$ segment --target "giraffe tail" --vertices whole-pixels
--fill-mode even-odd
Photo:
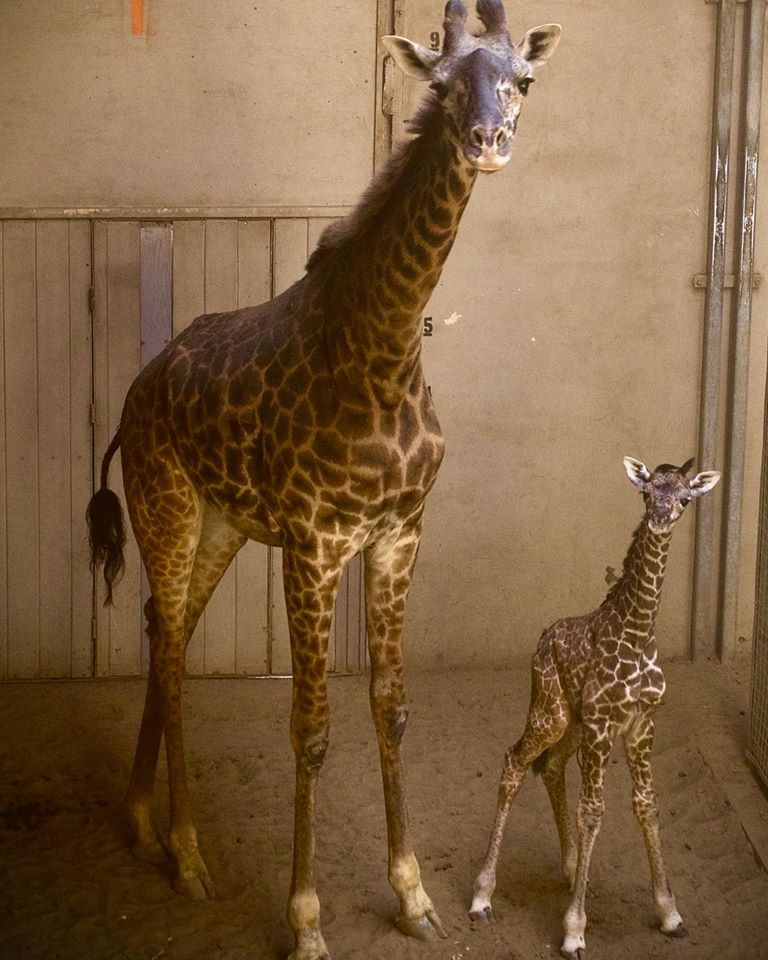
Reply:
[[[113,601],[113,588],[122,575],[124,568],[124,558],[123,549],[126,538],[122,507],[116,494],[107,487],[109,465],[121,442],[119,427],[107,450],[101,465],[100,487],[89,502],[86,513],[86,518],[88,527],[92,569],[102,565],[106,589],[105,605],[111,605]]]
[[[535,775],[540,775],[546,766],[548,754],[548,747],[532,762],[532,770]]]

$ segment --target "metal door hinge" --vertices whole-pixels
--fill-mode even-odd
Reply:
[[[395,82],[395,73],[396,71],[394,59],[390,56],[385,56],[383,62],[383,78],[381,100],[381,105],[382,113],[387,116],[394,116]]]
[[[708,285],[707,280],[707,274],[695,274],[692,278],[692,284],[695,289],[706,289]],[[724,275],[723,288],[734,288],[736,285],[736,277],[732,274]],[[759,273],[753,273],[751,285],[753,289],[757,289],[762,285],[763,279],[763,275]]]

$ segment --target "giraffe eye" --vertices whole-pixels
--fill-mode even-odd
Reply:
[[[535,82],[533,77],[527,77],[518,81],[518,87],[520,91],[523,96],[527,95],[528,90],[531,84]]]
[[[680,501],[680,505],[683,507],[687,506],[690,502],[690,498],[681,498]]]

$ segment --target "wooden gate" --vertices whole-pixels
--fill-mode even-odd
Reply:
[[[104,452],[118,424],[126,391],[140,368],[197,315],[261,302],[288,287],[303,271],[307,256],[327,220],[299,218],[246,220],[220,219],[149,222],[130,220],[6,222],[3,228],[5,380],[0,389],[8,414],[0,420],[0,452],[8,479],[0,496],[0,589],[7,592],[0,644],[3,676],[127,676],[146,673],[149,659],[141,612],[147,591],[135,542],[130,532],[126,550],[126,570],[111,608],[105,608],[100,577],[94,586],[88,564],[83,515]],[[282,590],[281,551],[250,542],[239,553],[211,599],[188,647],[189,675],[286,675],[291,671],[289,636]],[[357,557],[343,579],[333,624],[328,668],[337,672],[357,672],[365,668],[365,635],[361,563]],[[109,484],[123,498],[119,463],[113,463]]]
[[[0,365],[0,640],[0,677],[78,677],[92,674],[92,580],[82,522],[92,487],[91,421],[91,320],[88,295],[91,275],[91,243],[89,222],[43,221],[0,221],[0,339],[3,345],[3,361]]]

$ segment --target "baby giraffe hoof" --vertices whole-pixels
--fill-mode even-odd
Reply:
[[[586,954],[585,941],[583,935],[568,935],[565,938],[560,950],[561,956],[567,960],[584,960]]]
[[[495,917],[491,905],[489,904],[481,908],[470,910],[469,915],[470,919],[474,924],[481,925],[486,925],[495,923]]]
[[[398,929],[407,936],[424,941],[433,941],[447,938],[447,934],[437,913],[433,910],[428,910],[424,916],[413,918],[400,915],[395,921]]]
[[[663,931],[667,937],[677,939],[687,938],[688,932],[682,921],[678,925],[670,930],[663,930]]]

